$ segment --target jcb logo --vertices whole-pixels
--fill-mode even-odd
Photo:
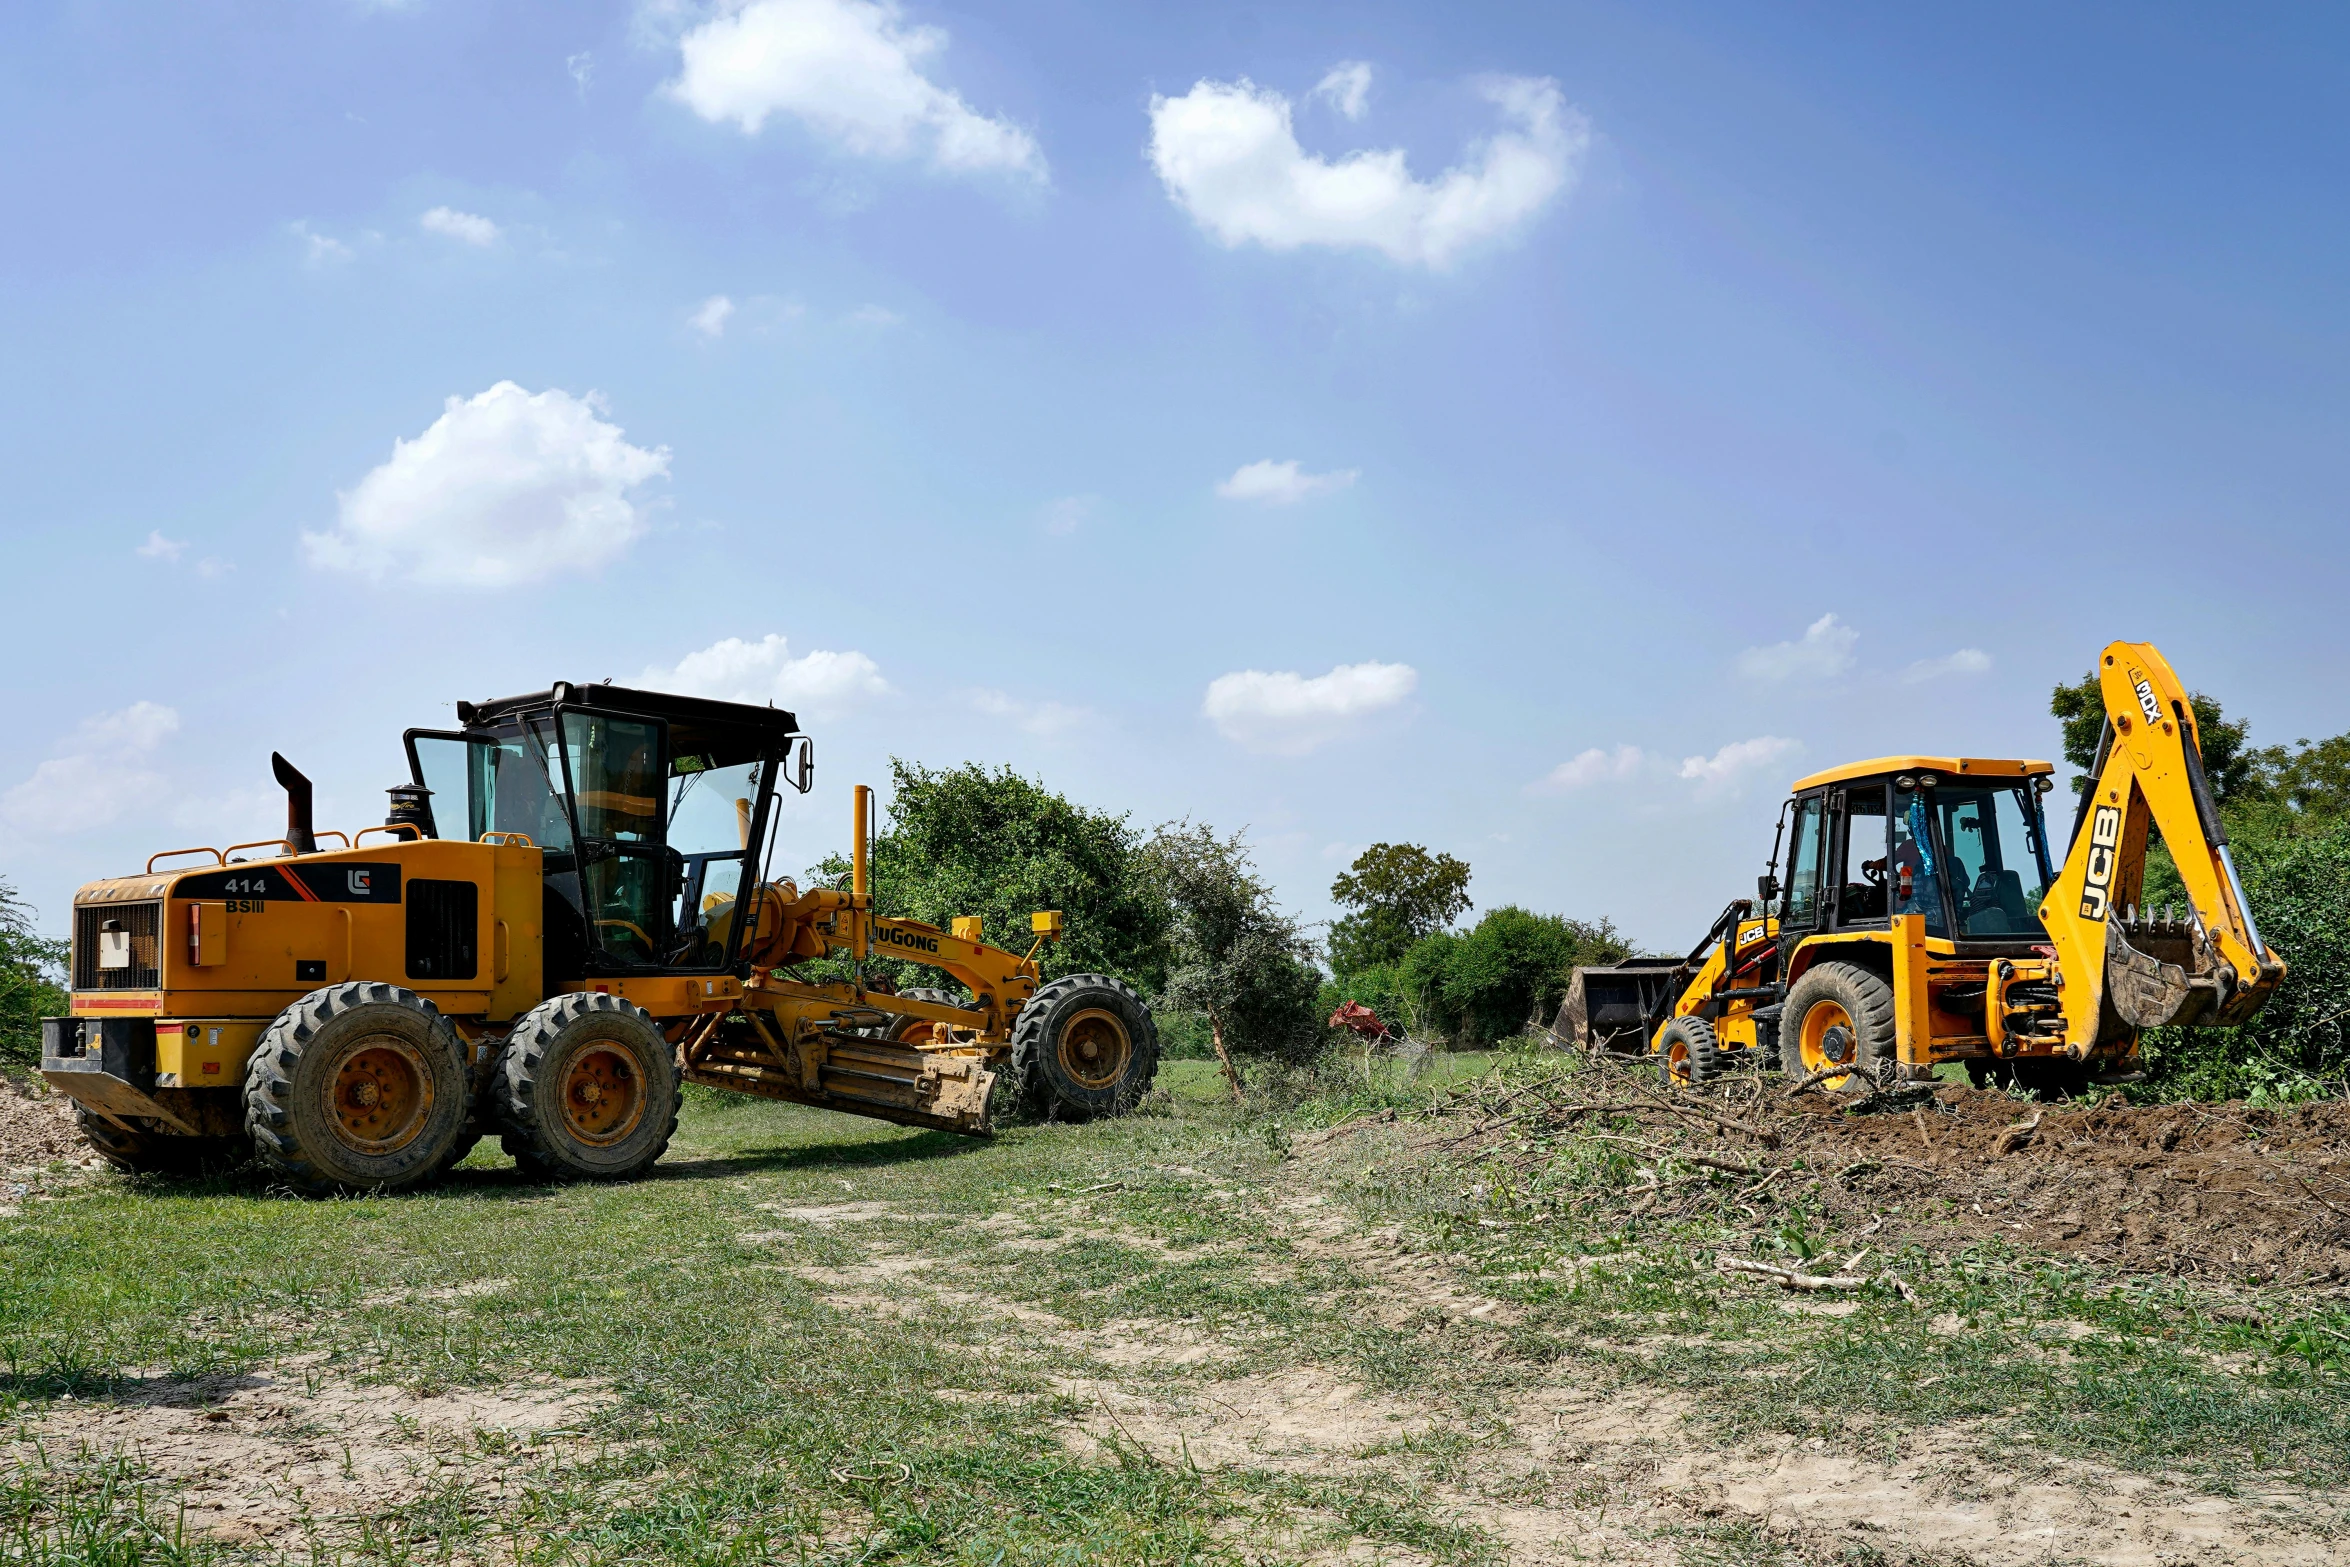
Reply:
[[[2095,808],[2091,824],[2090,847],[2086,865],[2084,888],[2079,913],[2081,918],[2102,921],[2107,918],[2110,906],[2112,881],[2116,866],[2121,828],[2121,812],[2117,807],[2101,805]]]
[[[938,941],[934,938],[896,930],[888,927],[877,927],[874,938],[878,943],[934,954],[939,951]]]

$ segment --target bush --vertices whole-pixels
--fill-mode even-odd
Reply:
[[[1422,1027],[1447,1035],[1457,1048],[1483,1048],[1548,1020],[1563,999],[1572,969],[1580,965],[1615,962],[1632,951],[1607,920],[1592,923],[1505,906],[1491,911],[1465,934],[1443,932],[1424,938],[1411,949],[1400,967],[1401,990]]]
[[[1256,874],[1241,834],[1221,839],[1210,828],[1183,823],[1161,827],[1145,853],[1155,887],[1173,912],[1168,977],[1160,998],[1167,1010],[1202,1015],[1229,1054],[1289,1063],[1308,1062],[1321,1052],[1328,1035],[1315,1008],[1321,978],[1311,946]]]
[[[2161,1097],[2287,1099],[2342,1093],[2350,1076],[2350,858],[2350,821],[2314,821],[2280,807],[2228,810],[2231,850],[2263,940],[2286,960],[2289,973],[2257,1017],[2237,1030],[2163,1029],[2145,1035],[2146,1058],[2154,1092]],[[2150,906],[2185,899],[2167,855],[2150,862],[2145,897]]]
[[[0,1067],[27,1070],[37,1067],[40,1048],[40,1021],[43,1017],[65,1015],[70,1001],[62,986],[68,943],[40,935],[33,927],[33,911],[20,900],[6,881],[0,881]]]

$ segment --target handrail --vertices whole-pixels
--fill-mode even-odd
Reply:
[[[520,832],[490,831],[483,833],[477,841],[481,843],[514,847],[534,848],[539,847],[528,835]]]
[[[226,853],[233,854],[242,849],[255,848],[265,846],[274,845],[285,851],[279,857],[292,857],[295,852],[289,839],[282,838],[270,840],[258,840],[230,845]]]
[[[332,836],[342,839],[346,851],[354,846],[351,838],[339,830],[330,829],[314,830],[313,835],[314,839],[321,836]]]
[[[149,857],[144,874],[152,874],[156,861],[189,854],[210,854],[214,857],[216,864],[225,864],[225,856],[220,849],[207,846],[165,851],[161,851]]]
[[[353,845],[356,846],[356,841],[363,841],[370,833],[381,832],[388,833],[407,832],[413,836],[407,841],[424,841],[421,829],[417,824],[409,822],[402,822],[375,825],[359,830]]]

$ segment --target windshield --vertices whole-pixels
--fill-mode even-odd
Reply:
[[[1944,786],[1926,793],[1940,849],[1948,858],[1947,880],[1961,938],[1995,938],[2040,934],[2037,909],[2051,880],[2038,799],[2027,786]]]

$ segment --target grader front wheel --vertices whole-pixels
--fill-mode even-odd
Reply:
[[[1158,1040],[1149,1009],[1132,989],[1107,975],[1073,975],[1043,986],[1020,1013],[1012,1031],[1011,1079],[1018,1102],[1032,1114],[1080,1121],[1130,1110],[1147,1092],[1158,1068]]]

